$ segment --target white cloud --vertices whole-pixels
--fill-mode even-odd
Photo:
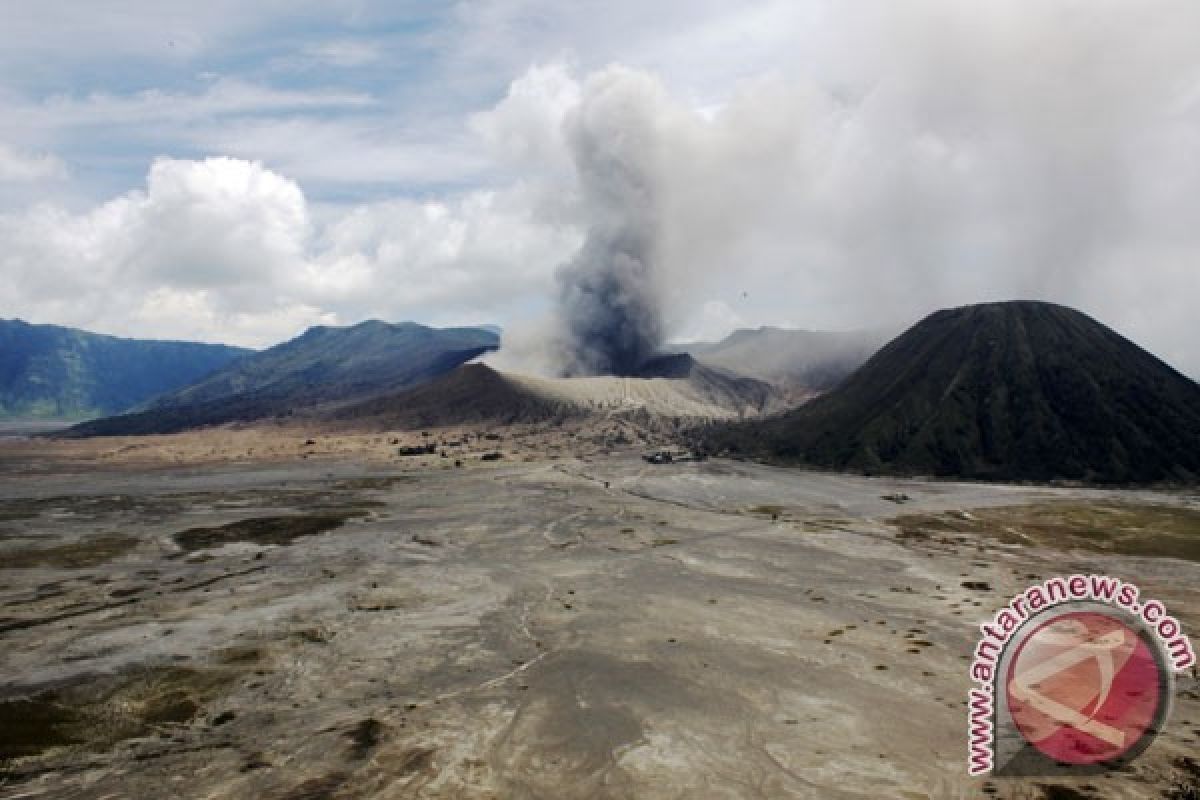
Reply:
[[[281,275],[296,271],[303,261],[310,227],[305,198],[297,185],[257,164],[226,158],[213,158],[201,162],[160,160],[149,171],[146,194],[131,197],[124,232],[134,245],[121,260],[134,275],[173,287],[218,289],[241,293],[262,285],[271,286]]]
[[[653,200],[655,269],[666,290],[667,335],[703,327],[706,301],[739,302],[739,312],[758,321],[789,319],[809,327],[888,326],[909,323],[938,307],[999,299],[1046,299],[1082,308],[1193,375],[1200,375],[1200,353],[1194,345],[1194,309],[1200,295],[1195,264],[1200,242],[1189,199],[1200,195],[1200,113],[1195,102],[1200,56],[1185,32],[1200,28],[1200,6],[1160,2],[1150,22],[1140,8],[1104,3],[1100,14],[1078,15],[1065,3],[1008,4],[982,12],[932,0],[918,4],[828,7],[823,73],[776,73],[745,82],[717,110],[693,111],[677,97],[651,102],[632,117],[620,106],[607,107],[610,149],[619,155],[608,173],[629,172]],[[647,94],[636,86],[654,78],[638,71],[610,72],[631,98]],[[611,207],[641,219],[645,210],[618,203]],[[547,115],[561,114],[545,102]]]
[[[358,67],[377,62],[382,58],[382,49],[379,43],[361,39],[339,39],[309,44],[302,49],[302,59],[306,65],[316,66],[323,65],[344,68]]]
[[[183,61],[205,56],[242,37],[279,23],[281,18],[300,25],[314,19],[336,18],[351,12],[358,3],[354,0],[262,0],[250,4],[241,0],[206,0],[200,3],[171,0],[93,0],[85,8],[70,0],[40,0],[35,3],[5,0],[0,5],[6,23],[0,27],[0,65],[28,68],[50,60],[66,66],[102,62],[119,53],[126,59],[152,59],[165,62]]]
[[[522,169],[571,169],[570,157],[562,135],[562,125],[567,114],[579,105],[581,93],[580,86],[562,61],[530,67],[525,73],[512,82],[506,95],[494,108],[472,115],[469,120],[470,127],[495,157]]]
[[[33,154],[18,151],[0,141],[0,182],[29,182],[45,180],[58,180],[65,179],[68,173],[65,163],[55,155],[43,153]]]
[[[718,341],[737,329],[750,326],[748,321],[731,308],[729,304],[721,300],[708,300],[701,305],[698,313],[690,318],[686,326],[674,339],[680,342]]]
[[[300,268],[309,225],[303,196],[296,185],[254,164],[225,158],[194,162],[162,159],[151,167],[145,190],[132,191],[78,215],[46,203],[23,213],[0,215],[0,238],[8,244],[0,259],[7,281],[2,290],[4,305],[40,321],[47,320],[123,333],[177,337],[195,334],[206,340],[248,341],[253,325],[230,329],[226,326],[251,310],[276,311],[300,301],[272,294],[282,278]],[[153,323],[147,330],[138,323]]]
[[[168,122],[174,125],[194,123],[197,119],[209,122],[222,116],[337,109],[360,109],[373,106],[376,102],[368,93],[314,87],[302,89],[278,89],[234,78],[217,77],[200,91],[186,92],[148,89],[126,94],[95,92],[82,97],[66,94],[53,95],[35,103],[10,103],[6,111],[10,124],[18,124],[27,129],[54,129],[77,126],[126,126],[137,127]]]
[[[546,224],[529,214],[529,201],[520,186],[503,192],[476,191],[453,202],[421,202],[397,200],[359,206],[331,222],[322,232],[307,282],[315,294],[342,298],[343,303],[381,315],[395,315],[397,309],[406,309],[409,315],[427,320],[477,309],[475,316],[510,314],[513,307],[547,290],[553,268],[578,245],[578,232],[571,227]]]
[[[129,326],[138,331],[157,331],[160,336],[185,340],[211,341],[255,346],[280,342],[293,337],[300,331],[314,325],[335,325],[338,321],[336,314],[311,305],[296,302],[256,308],[248,311],[221,311],[223,304],[209,289],[183,289],[161,286],[147,291],[129,310]]]
[[[301,117],[254,117],[225,121],[222,125],[205,126],[186,135],[195,148],[264,162],[296,179],[336,186],[390,184],[394,186],[475,183],[490,167],[474,141],[468,141],[460,130],[406,130],[389,119],[320,119]]]
[[[291,336],[307,325],[354,321],[373,316],[393,320],[414,318],[433,323],[482,322],[506,317],[544,287],[555,264],[566,257],[578,241],[572,228],[544,224],[531,216],[523,189],[471,192],[454,201],[424,202],[397,200],[327,211],[316,221],[299,186],[259,164],[225,157],[196,161],[161,159],[151,167],[144,190],[134,190],[78,215],[48,203],[23,212],[0,215],[0,239],[8,244],[0,259],[7,281],[0,289],[0,304],[30,318],[131,335],[197,339],[263,346]]]

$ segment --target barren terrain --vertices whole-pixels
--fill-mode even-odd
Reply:
[[[722,461],[652,466],[636,457],[645,435],[614,420],[559,430],[533,427],[332,436],[287,429],[227,430],[137,439],[0,443],[0,796],[16,798],[514,798],[1165,797],[1176,781],[1193,780],[1200,740],[1200,691],[1194,674],[1182,676],[1168,729],[1127,771],[1072,782],[972,780],[965,775],[967,664],[981,622],[1027,584],[1050,575],[1096,570],[1126,577],[1165,602],[1194,638],[1200,627],[1200,575],[1193,544],[1200,535],[1200,498],[1193,492],[1124,492],[872,479]],[[430,442],[435,453],[400,457],[396,448]]]

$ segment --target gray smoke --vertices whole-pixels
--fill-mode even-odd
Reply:
[[[1200,3],[1155,0],[1152,15],[1141,4],[1101,3],[1096,15],[1081,15],[1074,0],[1047,0],[977,5],[938,0],[868,3],[832,4],[812,41],[774,74],[747,81],[715,104],[698,105],[686,84],[669,95],[647,72],[611,67],[590,76],[576,91],[528,92],[521,96],[550,98],[520,120],[557,120],[557,109],[570,109],[566,125],[545,125],[553,133],[526,137],[547,163],[575,167],[546,205],[552,225],[584,219],[584,247],[558,271],[556,328],[540,339],[547,367],[573,374],[629,372],[665,337],[720,337],[729,328],[762,324],[835,330],[905,327],[935,309],[989,300],[1041,299],[1072,305],[1100,319],[1194,376],[1200,368],[1194,333],[1200,235],[1192,217],[1200,186],[1200,56],[1190,35],[1200,24]]]
[[[563,371],[564,375],[629,374],[660,348],[664,334],[661,289],[655,255],[658,209],[656,163],[658,106],[662,100],[660,87],[645,77],[625,70],[612,69],[590,81],[580,106],[566,122],[568,145],[577,170],[589,225],[585,240],[576,256],[557,270],[559,312],[562,326]]]

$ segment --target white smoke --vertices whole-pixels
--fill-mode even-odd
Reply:
[[[620,371],[662,340],[692,326],[706,304],[720,303],[738,318],[821,329],[907,325],[935,308],[998,299],[1046,299],[1084,309],[1191,374],[1200,373],[1200,353],[1193,347],[1195,308],[1200,301],[1200,231],[1192,219],[1200,185],[1200,56],[1188,32],[1200,29],[1200,6],[1178,2],[1077,4],[1066,2],[1010,3],[981,7],[927,0],[913,4],[840,4],[829,8],[817,49],[770,75],[746,81],[719,107],[689,108],[646,72],[612,67],[580,81],[579,105],[566,113],[560,136],[576,167],[587,240],[574,260],[560,270],[560,305],[569,371]]]

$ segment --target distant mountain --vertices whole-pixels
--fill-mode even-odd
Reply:
[[[252,351],[223,345],[184,342],[126,339],[52,325],[30,324],[20,320],[0,320],[0,418],[83,418],[117,413],[137,406],[162,393],[173,391],[233,362]]]
[[[324,417],[338,424],[371,429],[430,427],[477,423],[508,424],[555,420],[592,415],[625,415],[644,420],[711,420],[755,416],[787,407],[789,395],[766,383],[700,364],[687,354],[658,357],[643,364],[635,376],[602,376],[563,378],[547,378],[498,372],[482,364],[468,364],[443,377],[407,391],[375,397],[362,403],[340,407]]]
[[[772,419],[734,427],[712,434],[708,444],[716,449],[840,469],[1007,480],[1074,480],[1121,483],[1200,480],[1200,386],[1105,326],[1073,309],[1041,302],[1009,302],[978,305],[936,312],[893,340],[836,389],[802,407]]]
[[[479,328],[434,329],[410,322],[397,324],[369,321],[349,327],[314,327],[294,339],[248,357],[178,391],[161,397],[142,412],[90,422],[72,429],[72,436],[165,433],[226,423],[292,415],[316,408],[357,402],[379,394],[408,388],[446,373],[481,354],[498,348],[498,335]]]
[[[738,329],[719,342],[684,344],[675,348],[689,353],[706,363],[777,383],[819,391],[830,389],[864,363],[889,338],[882,331],[820,332],[769,327],[754,329]]]

